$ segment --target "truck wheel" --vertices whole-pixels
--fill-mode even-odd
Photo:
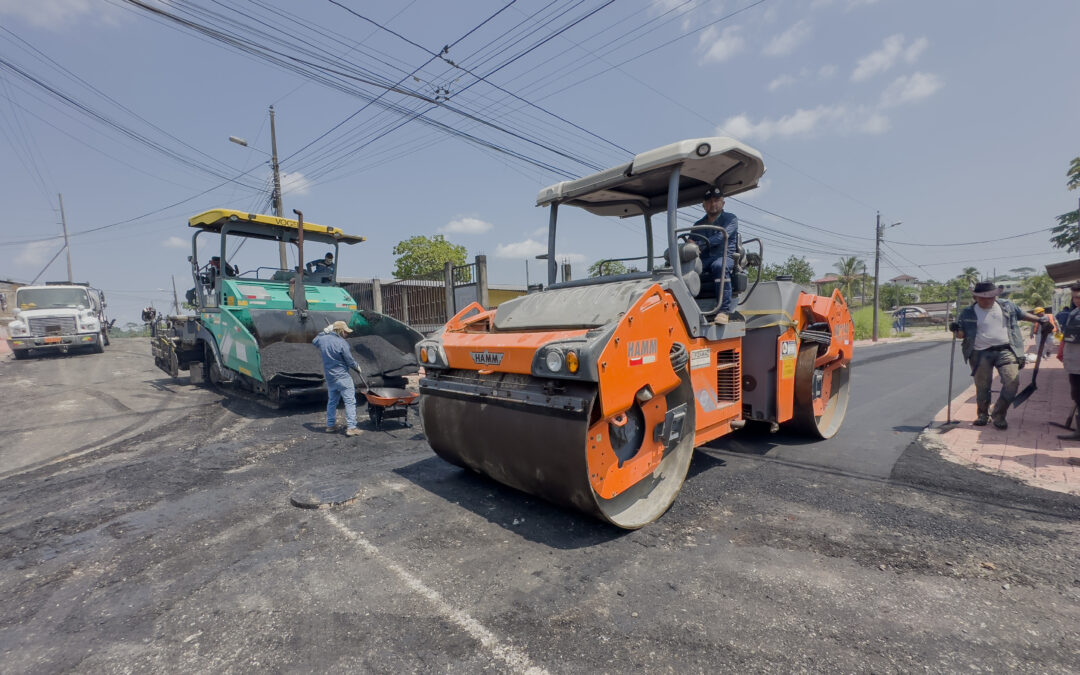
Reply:
[[[104,347],[100,338],[91,348],[91,353],[99,354],[104,352]]]
[[[17,351],[13,351],[14,358],[17,360],[23,360],[29,358],[29,350],[19,350]]]

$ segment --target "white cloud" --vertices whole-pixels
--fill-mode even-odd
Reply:
[[[768,85],[768,91],[775,91],[780,88],[794,84],[797,80],[796,78],[787,74],[779,76],[771,81]]]
[[[24,246],[20,253],[16,257],[15,261],[17,265],[32,266],[38,266],[42,265],[46,262],[56,253],[58,248],[62,247],[62,242],[52,241],[43,241],[30,243]]]
[[[932,95],[944,86],[943,82],[938,76],[931,73],[916,72],[908,76],[902,76],[893,81],[882,93],[880,103],[881,107],[886,108],[919,101]]]
[[[501,258],[532,258],[547,251],[547,245],[536,241],[530,238],[520,242],[516,242],[508,244],[498,244],[496,248],[495,256]]]
[[[905,37],[901,34],[894,34],[884,39],[881,48],[859,59],[851,77],[852,81],[862,81],[888,70],[901,60],[909,64],[913,64],[928,46],[928,40],[924,37],[918,38],[905,47]]]
[[[40,28],[55,29],[84,23],[89,20],[107,24],[116,24],[122,15],[119,7],[91,0],[0,0],[0,16],[12,16],[20,18],[29,24]]]
[[[187,249],[190,247],[190,241],[174,235],[169,237],[163,241],[161,245],[168,248]]]
[[[837,73],[837,67],[834,65],[828,64],[821,67],[818,71],[818,77],[823,80],[832,78]]]
[[[492,224],[476,218],[468,217],[461,217],[438,229],[440,232],[462,234],[482,234],[487,232],[493,228]]]
[[[773,37],[766,45],[762,51],[765,56],[783,56],[791,53],[805,42],[812,32],[812,26],[804,20],[800,20],[782,33]]]
[[[890,120],[885,116],[879,113],[872,113],[859,124],[858,130],[863,133],[873,135],[881,134],[887,131],[891,128]]]
[[[282,193],[287,196],[290,195],[308,195],[312,182],[299,172],[281,172]]]
[[[698,47],[704,51],[701,61],[702,64],[709,63],[720,63],[730,58],[742,50],[745,44],[744,38],[738,33],[742,30],[740,26],[729,26],[719,33],[714,25],[703,32],[700,38]]]
[[[752,139],[767,140],[774,137],[784,138],[811,137],[827,131],[840,134],[855,133],[863,133],[872,134],[881,133],[889,128],[889,122],[886,117],[875,111],[862,107],[852,109],[844,105],[821,106],[811,109],[798,109],[793,113],[776,119],[764,118],[755,122],[745,114],[732,117],[725,121],[717,131],[721,134],[728,134],[740,139]]]
[[[506,244],[497,244],[495,256],[499,258],[521,259],[523,258],[534,259],[536,255],[547,253],[547,245],[530,238],[523,241]],[[557,262],[581,263],[587,260],[585,256],[577,253],[557,252],[556,257]]]

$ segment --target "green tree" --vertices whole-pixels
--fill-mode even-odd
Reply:
[[[948,287],[944,284],[933,280],[929,280],[921,285],[919,293],[920,302],[927,303],[943,302],[947,300],[955,299],[955,293],[950,298]]]
[[[635,268],[629,268],[620,261],[602,260],[598,260],[588,267],[588,277],[593,278],[603,276],[609,276],[630,273],[628,272],[639,271]]]
[[[1059,224],[1053,228],[1050,241],[1055,248],[1064,248],[1069,252],[1075,252],[1080,251],[1080,235],[1077,230],[1078,218],[1080,211],[1074,210],[1055,217]],[[1067,174],[1066,188],[1071,191],[1080,188],[1080,156],[1072,159]]]
[[[1018,300],[1023,305],[1030,308],[1038,306],[1048,307],[1051,306],[1054,287],[1053,281],[1046,273],[1034,276],[1030,276],[1024,279]]]
[[[807,262],[805,258],[792,255],[783,263],[778,265],[774,264],[766,264],[762,270],[762,280],[773,280],[780,275],[788,275],[792,276],[794,282],[800,284],[810,284],[814,277],[814,272],[812,266]]]
[[[973,288],[975,284],[979,281],[979,273],[977,268],[973,267],[966,267],[957,278],[963,282],[966,288]]]
[[[880,307],[885,310],[890,310],[900,306],[910,304],[914,302],[916,297],[916,290],[912,287],[895,284],[886,284],[880,287]]]
[[[1036,273],[1036,269],[1031,267],[1020,267],[1018,268],[1010,269],[1009,272],[1024,279]]]
[[[452,244],[441,235],[426,236],[418,235],[397,243],[392,252],[397,256],[393,273],[395,278],[402,279],[411,278],[443,269],[445,263],[450,262],[456,265],[465,265],[467,252],[465,246]]]
[[[833,265],[839,272],[839,279],[843,294],[845,299],[850,303],[853,298],[852,287],[853,289],[853,283],[859,279],[865,263],[855,256],[845,258],[843,257]]]

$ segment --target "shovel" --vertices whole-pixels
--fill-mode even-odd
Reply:
[[[1013,400],[1013,408],[1017,407],[1026,401],[1036,390],[1036,380],[1046,340],[1049,335],[1049,331],[1043,330],[1039,344],[1036,362],[1034,367],[1032,380],[1030,384],[1021,391]]]

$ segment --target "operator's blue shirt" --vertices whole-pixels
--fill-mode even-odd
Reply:
[[[707,215],[693,225],[716,225],[724,228],[728,235],[727,245],[728,249],[728,260],[733,260],[737,251],[738,219],[732,212],[722,211],[715,222],[710,222]],[[716,230],[708,229],[697,230],[709,240],[709,249],[702,254],[703,264],[707,269],[711,261],[722,258],[724,249],[724,237],[722,233]]]
[[[313,343],[320,351],[322,358],[326,381],[347,379],[352,383],[349,374],[349,368],[360,368],[352,356],[349,343],[335,332],[321,333],[313,339]]]

